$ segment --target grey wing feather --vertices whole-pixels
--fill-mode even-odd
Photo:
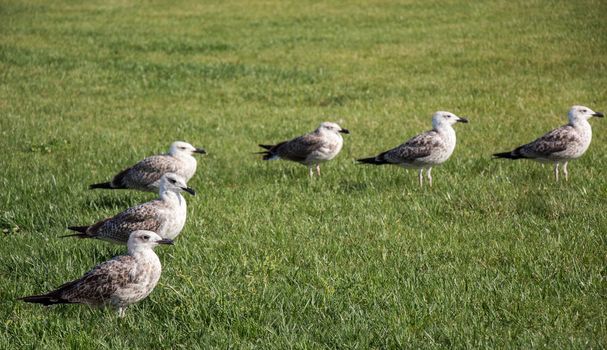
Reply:
[[[98,265],[79,279],[65,284],[59,287],[58,290],[60,297],[71,302],[75,302],[95,304],[101,304],[110,300],[113,294],[120,288],[124,288],[127,284],[131,282],[130,272],[135,265],[135,261],[133,257],[126,255],[117,257]]]
[[[549,156],[552,154],[566,150],[571,143],[578,141],[578,135],[574,132],[573,127],[569,125],[566,125],[553,130],[532,142],[520,147],[520,153],[525,156],[530,157],[544,157]]]
[[[126,243],[130,234],[134,231],[139,230],[147,230],[157,232],[162,223],[157,213],[157,208],[161,201],[155,200],[130,208],[125,211],[118,214],[110,219],[106,219],[94,232],[90,232],[95,238],[104,239],[117,242]]]
[[[305,161],[309,155],[323,147],[324,143],[323,139],[320,137],[312,134],[308,134],[277,145],[275,152],[280,158],[286,159],[299,162]]]
[[[391,163],[409,163],[414,161],[417,159],[429,156],[435,148],[442,146],[437,137],[437,131],[432,130],[416,136],[397,147],[384,153],[383,155],[383,159]]]
[[[171,172],[177,172],[179,168],[174,158],[168,155],[157,155],[146,158],[129,168],[116,175],[112,181],[116,185],[121,185],[130,188],[135,188],[153,190],[150,186],[161,178],[162,175]]]

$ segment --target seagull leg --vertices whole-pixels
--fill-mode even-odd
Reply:
[[[320,166],[318,163],[316,166],[316,172],[319,177],[320,177],[321,173],[320,170]]]
[[[119,307],[118,310],[118,317],[123,318],[125,315],[125,308],[123,307]]]
[[[313,166],[309,166],[309,174],[310,178],[313,178],[314,175],[313,170]]]
[[[559,163],[557,162],[555,162],[554,167],[554,173],[556,182],[558,182],[559,178]]]
[[[565,177],[565,181],[568,181],[568,173],[567,168],[568,162],[566,161],[563,163],[562,170]]]
[[[423,187],[423,168],[419,168],[418,173],[418,178],[420,187]]]
[[[427,176],[430,188],[431,186],[432,188],[432,180],[431,171],[432,167],[429,167],[427,170]]]

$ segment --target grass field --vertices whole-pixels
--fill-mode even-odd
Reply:
[[[114,1],[1,1],[0,6],[0,300],[0,348],[278,348],[603,348],[607,346],[607,157],[607,120],[591,120],[595,139],[583,158],[570,164],[570,182],[553,183],[551,167],[532,163],[490,160],[490,153],[507,150],[564,123],[569,106],[580,103],[598,111],[607,109],[607,4],[603,1],[372,1],[366,2],[206,1],[150,2]],[[175,246],[156,249],[165,268],[159,284],[149,298],[129,308],[123,320],[113,311],[66,305],[49,309],[16,301],[16,297],[48,291],[125,249],[102,242],[58,239],[68,225],[89,223],[154,197],[146,193],[87,191],[88,184],[107,180],[117,171],[148,155],[165,151],[172,140],[185,140],[208,150],[190,184],[200,192],[196,197],[187,197],[190,217]],[[355,165],[354,158],[373,155],[429,128],[435,110],[447,110],[470,119],[470,124],[457,125],[458,145],[450,161],[433,171],[435,187],[419,189],[415,171]],[[309,180],[306,167],[285,162],[263,162],[255,155],[257,143],[279,141],[311,130],[324,120],[336,121],[351,131],[338,158],[324,166],[322,179]]]

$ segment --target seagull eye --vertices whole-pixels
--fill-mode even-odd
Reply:
[[[175,184],[176,182],[176,180],[172,179],[171,179],[168,181],[172,184]]]
[[[146,235],[145,234],[142,238],[145,240],[149,240],[150,236]]]
[[[183,147],[179,147],[180,149],[185,150],[187,148]]]

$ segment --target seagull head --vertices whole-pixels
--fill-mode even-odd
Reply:
[[[160,193],[169,191],[179,193],[183,191],[187,192],[192,195],[195,195],[195,190],[187,186],[185,180],[180,176],[174,173],[167,173],[161,177],[160,184]]]
[[[172,156],[187,155],[191,155],[195,153],[206,154],[206,150],[202,148],[197,148],[186,142],[181,141],[177,141],[172,143],[169,150],[169,154]]]
[[[569,111],[568,116],[569,122],[573,123],[579,120],[587,120],[593,117],[604,117],[604,114],[600,112],[595,112],[589,108],[584,106],[578,106],[573,106]]]
[[[173,241],[169,239],[164,239],[154,232],[145,230],[138,230],[132,232],[129,236],[127,244],[129,251],[134,251],[148,249],[152,249],[156,246],[160,244],[165,244],[172,245]]]
[[[332,122],[324,122],[322,123],[321,123],[317,130],[321,132],[329,132],[338,134],[339,133],[350,134],[349,130],[345,129],[341,127],[336,123]]]
[[[468,123],[468,120],[466,118],[460,117],[450,112],[444,111],[438,111],[433,115],[432,122],[434,128],[438,128],[445,125],[452,125],[458,122],[464,123]]]

